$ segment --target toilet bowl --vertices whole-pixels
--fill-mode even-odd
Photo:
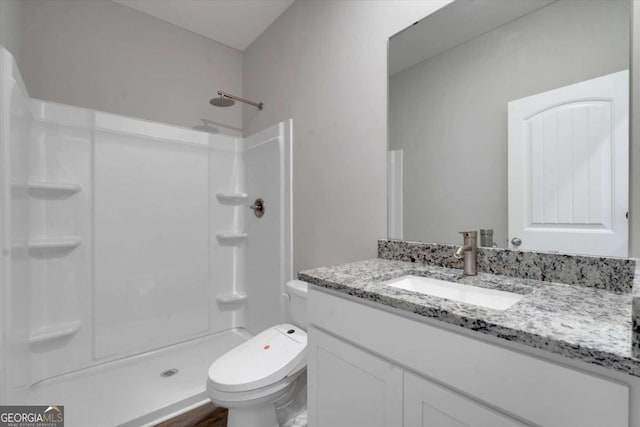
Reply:
[[[299,281],[291,281],[286,284],[287,312],[293,324],[289,323],[280,324],[267,329],[226,353],[212,363],[208,371],[207,388],[208,395],[214,404],[229,409],[227,427],[279,427],[277,407],[284,400],[291,399],[291,392],[300,389],[305,393],[306,387],[295,387],[298,383],[306,382],[306,357],[307,335],[304,329],[307,325],[306,314],[306,305],[307,283]]]

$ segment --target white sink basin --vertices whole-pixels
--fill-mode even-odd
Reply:
[[[519,294],[503,291],[489,289],[425,277],[407,275],[384,282],[382,284],[392,287],[433,296],[498,310],[506,310],[521,300],[525,296]]]

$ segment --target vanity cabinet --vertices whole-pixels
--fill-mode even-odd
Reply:
[[[317,329],[310,329],[310,334],[313,338],[309,345],[308,361],[309,371],[309,400],[316,404],[309,406],[310,426],[352,427],[356,426],[379,427],[420,427],[424,426],[451,427],[476,426],[481,427],[523,427],[523,424],[426,379],[407,371],[394,364]]]
[[[310,425],[340,427],[366,426],[371,427],[403,426],[408,427],[428,426],[447,427],[477,426],[482,427],[519,427],[524,426],[508,417],[426,379],[404,370],[398,366],[320,330],[311,328],[309,332],[313,338],[310,342],[308,355],[309,377],[309,400],[316,403],[309,407]]]
[[[365,426],[370,427],[402,426],[403,414],[403,370],[395,365],[319,330],[313,330],[313,344],[309,346],[308,363],[315,375],[308,377],[308,392],[310,397],[316,404],[309,415],[313,420],[310,425],[341,427]]]
[[[403,427],[436,426],[504,427],[537,425],[548,427],[629,427],[629,385],[620,382],[502,346],[477,333],[458,333],[455,327],[441,327],[436,320],[412,318],[407,312],[383,310],[376,303],[364,303],[311,286],[309,291],[308,368],[309,391],[308,395],[309,427],[372,426]]]

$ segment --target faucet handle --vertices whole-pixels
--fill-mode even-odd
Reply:
[[[462,234],[464,238],[470,237],[473,238],[477,238],[477,231],[473,230],[475,231],[462,231],[458,233],[461,234]]]

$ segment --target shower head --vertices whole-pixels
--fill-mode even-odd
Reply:
[[[218,107],[229,107],[234,105],[235,101],[232,99],[221,95],[220,97],[214,98],[209,101],[211,105]]]
[[[262,111],[263,107],[263,103],[258,103],[241,98],[221,91],[218,91],[219,98],[214,98],[210,100],[210,104],[217,107],[228,107],[234,105],[236,101],[242,102],[255,107]]]

